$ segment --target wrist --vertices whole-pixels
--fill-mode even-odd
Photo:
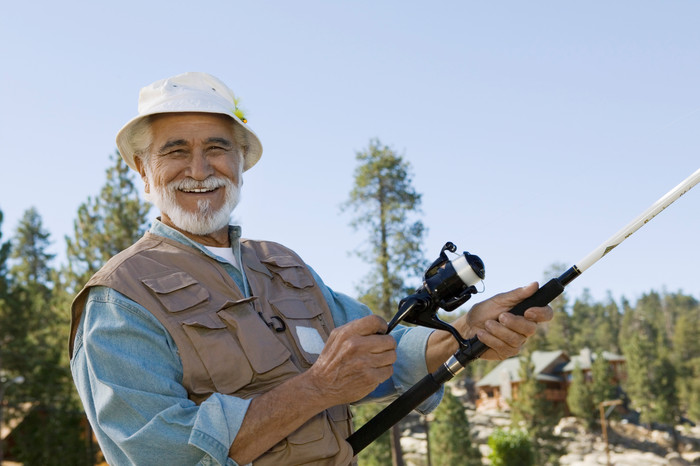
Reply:
[[[453,354],[459,349],[459,345],[453,335],[446,331],[440,330],[434,330],[428,339],[426,351],[426,361],[428,372],[432,373],[435,370]]]
[[[317,372],[313,366],[293,379],[295,387],[291,387],[297,393],[299,397],[311,401],[319,412],[333,406],[333,404],[328,404],[327,398],[330,390],[325,389],[321,379],[318,377]]]

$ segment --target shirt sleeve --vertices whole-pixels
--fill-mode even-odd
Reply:
[[[390,333],[397,340],[397,360],[394,364],[393,375],[386,381],[381,384],[361,402],[390,402],[397,398],[428,374],[427,363],[425,358],[428,338],[434,330],[422,327],[410,327],[399,325]],[[329,305],[335,326],[337,327],[356,319],[372,314],[371,310],[365,305],[345,294],[336,292],[326,286],[313,269],[309,267],[312,274],[319,285]],[[425,414],[435,409],[442,399],[445,388],[441,387],[439,391],[432,395],[416,409],[421,413]]]
[[[71,361],[71,370],[86,412],[107,460],[111,464],[169,464],[236,465],[228,456],[229,448],[238,432],[250,401],[215,393],[199,406],[188,399],[186,389],[181,385],[182,367],[174,341],[156,318],[142,307],[115,291],[105,287],[94,287],[90,292],[75,342],[74,356]]]

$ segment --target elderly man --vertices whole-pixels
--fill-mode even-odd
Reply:
[[[220,80],[203,73],[188,73],[156,82],[140,91],[139,114],[118,133],[117,142],[122,158],[144,178],[146,195],[162,212],[142,239],[110,260],[87,284],[72,303],[71,369],[85,409],[107,461],[112,464],[351,464],[354,456],[346,439],[352,430],[348,405],[352,402],[393,399],[458,350],[456,340],[445,332],[400,326],[386,336],[387,324],[359,302],[331,290],[293,251],[273,242],[241,240],[239,227],[229,225],[230,214],[237,204],[243,173],[260,159],[263,147],[242,116],[233,93]],[[491,348],[483,357],[497,359],[513,356],[539,323],[551,319],[551,308],[531,308],[521,317],[503,313],[538,289],[532,284],[478,304],[455,324],[464,336],[476,335]],[[424,402],[423,411],[433,409],[441,399],[439,393]]]

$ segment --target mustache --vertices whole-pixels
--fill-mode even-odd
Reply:
[[[230,179],[212,176],[211,176],[203,180],[196,180],[191,178],[187,178],[169,183],[168,188],[175,190],[182,190],[203,189],[212,190],[217,188],[229,186],[233,184]]]

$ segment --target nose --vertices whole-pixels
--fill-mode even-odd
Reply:
[[[208,158],[204,155],[202,151],[196,151],[192,156],[189,169],[190,173],[190,177],[196,180],[203,180],[214,174],[214,170]]]

